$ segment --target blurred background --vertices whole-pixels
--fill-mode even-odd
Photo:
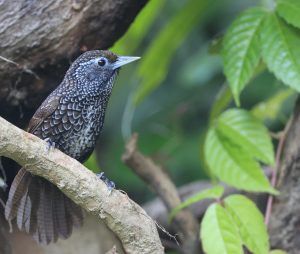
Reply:
[[[151,0],[139,14],[125,35],[110,49],[120,55],[142,56],[141,60],[125,67],[121,70],[110,101],[103,133],[100,138],[97,149],[86,165],[95,172],[104,171],[110,179],[114,181],[119,189],[126,191],[133,200],[142,203],[154,197],[143,182],[122,163],[121,158],[126,141],[136,131],[139,135],[139,146],[141,151],[154,159],[171,177],[177,186],[203,179],[209,178],[203,158],[201,149],[213,107],[213,114],[227,105],[234,106],[222,70],[222,60],[220,56],[222,36],[235,17],[246,8],[265,2],[251,0],[201,1]],[[243,92],[241,98],[241,107],[251,109],[256,116],[264,120],[272,131],[279,131],[284,125],[293,106],[295,95],[291,90],[285,88],[269,73],[261,70],[258,75]]]
[[[133,133],[139,133],[139,148],[142,153],[152,158],[171,178],[178,187],[202,180],[210,180],[210,175],[205,163],[202,149],[207,129],[213,121],[214,117],[227,108],[235,106],[223,72],[222,60],[220,55],[222,48],[222,38],[232,21],[243,11],[252,6],[268,5],[273,0],[186,0],[182,1],[172,0],[151,0],[142,8],[143,4],[135,11],[142,9],[126,33],[109,49],[119,55],[140,56],[140,60],[125,67],[119,73],[108,108],[103,132],[98,142],[96,150],[85,165],[95,172],[104,171],[110,180],[114,181],[118,189],[124,190],[130,198],[142,205],[154,198],[154,194],[147,187],[121,160],[126,143]],[[105,24],[111,34],[118,30],[121,35],[122,26],[109,27],[102,15],[91,13],[93,22],[79,23],[80,27],[89,24],[89,36],[71,37],[70,52],[59,49],[53,57],[47,46],[38,54],[42,59],[35,60],[35,45],[24,48],[25,57],[19,52],[13,52],[14,60],[19,61],[25,66],[17,66],[7,63],[0,71],[11,68],[13,78],[4,76],[0,88],[3,86],[0,101],[0,115],[9,121],[24,129],[36,109],[48,94],[58,85],[73,59],[82,51],[93,48],[97,45],[105,48],[119,36],[100,39],[102,34],[95,35],[95,24]],[[292,110],[297,94],[276,80],[261,62],[254,78],[241,94],[241,107],[248,109],[257,117],[264,121],[270,130],[275,133],[282,130]],[[102,223],[89,215],[83,229],[75,232],[70,240],[51,245],[46,252],[29,251],[24,252],[24,246],[37,246],[29,236],[22,241],[16,236],[9,236],[12,240],[12,246],[19,249],[15,253],[60,253],[59,246],[65,249],[73,248],[70,253],[86,253],[86,247],[94,250],[87,253],[105,253],[97,250],[106,240],[108,245],[101,248],[106,251],[117,241],[105,225],[98,227]],[[10,161],[3,159],[9,185],[20,166],[11,167]],[[42,79],[34,78],[32,74],[24,71],[28,59],[33,59],[32,66]],[[39,1],[24,1],[25,8],[31,9],[30,4],[38,6]],[[82,14],[75,4],[76,9],[71,12],[75,19]],[[125,2],[137,7],[140,0]],[[78,1],[71,1],[61,3],[68,5]],[[165,221],[161,224],[167,228],[169,224]],[[29,26],[33,19],[28,14]],[[117,20],[121,23],[125,21],[117,16]],[[40,22],[40,17],[35,15],[36,20]],[[97,5],[99,1],[89,1]],[[44,60],[44,50],[48,55]],[[135,14],[130,13],[129,17],[133,18]],[[6,89],[7,83],[13,85]]]

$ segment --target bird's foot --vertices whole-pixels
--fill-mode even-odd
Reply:
[[[106,185],[108,189],[110,195],[110,193],[111,193],[114,188],[115,190],[115,183],[107,178],[104,173],[105,172],[100,172],[102,173],[98,173],[96,174],[99,179],[101,179]]]
[[[55,142],[54,142],[49,138],[45,138],[44,140],[47,144],[47,150],[48,152],[53,149],[55,148]]]

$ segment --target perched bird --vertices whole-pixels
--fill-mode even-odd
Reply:
[[[63,152],[81,162],[85,161],[91,154],[103,126],[106,109],[118,71],[122,66],[140,58],[119,56],[109,51],[99,50],[86,52],[80,56],[73,62],[60,85],[49,95],[35,113],[30,122],[28,128],[29,132],[43,139]],[[81,226],[83,219],[81,208],[75,204],[59,190],[56,186],[42,178],[32,175],[21,167],[11,186],[5,209],[5,216],[8,221],[16,221],[18,228],[32,234],[34,239],[40,243],[46,243],[54,242],[59,238],[68,238],[72,232],[73,226]]]

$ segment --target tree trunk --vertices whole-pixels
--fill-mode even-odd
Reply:
[[[291,254],[300,253],[300,243],[299,239],[300,235],[300,160],[300,96],[296,103],[296,104],[291,125],[287,133],[280,169],[281,174],[280,174],[278,187],[280,194],[276,199],[272,212],[269,229],[272,248],[279,248],[284,250]]]

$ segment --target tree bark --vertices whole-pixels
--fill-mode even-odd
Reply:
[[[117,190],[113,190],[110,195],[106,185],[93,173],[85,168],[82,164],[56,149],[49,151],[46,143],[37,137],[14,126],[2,118],[0,118],[0,156],[8,157],[14,160],[24,167],[33,174],[44,178],[56,185],[65,194],[77,204],[86,210],[104,221],[109,228],[117,235],[121,242],[126,253],[164,253],[155,224],[142,208],[135,203],[125,194]]]
[[[279,183],[277,188],[280,192],[280,196],[276,197],[271,216],[269,228],[271,244],[273,248],[279,248],[284,250],[291,254],[296,254],[300,252],[300,242],[299,240],[300,232],[300,163],[300,99],[299,97],[294,110],[294,113],[291,125],[287,133],[280,169]]]
[[[98,49],[105,49],[111,46],[125,31],[148,0],[28,0],[20,1],[1,0],[0,5],[0,56],[4,57],[0,61],[0,115],[17,125],[23,127],[41,102],[61,81],[72,60],[85,50]],[[16,62],[12,63],[4,60],[5,59]]]

